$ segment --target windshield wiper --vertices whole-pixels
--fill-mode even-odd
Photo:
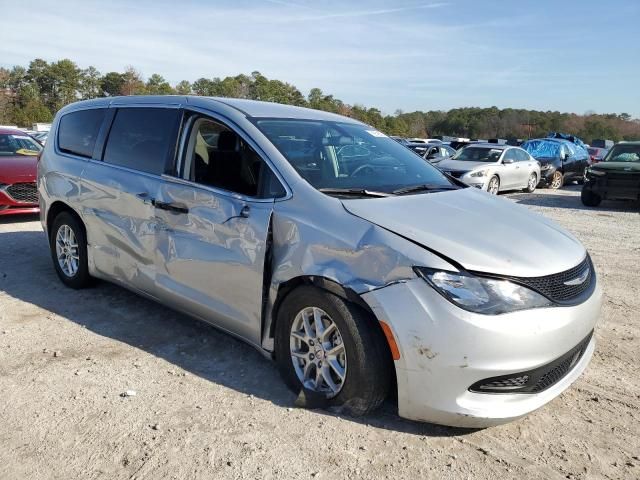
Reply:
[[[392,191],[392,193],[398,195],[416,192],[421,191],[431,191],[452,190],[460,188],[455,186],[427,184],[419,184],[421,185],[416,185],[405,187]]]
[[[367,196],[370,197],[387,197],[392,195],[386,192],[367,190],[368,189],[342,188],[320,188],[319,191],[326,194],[333,195],[331,194],[340,195]]]

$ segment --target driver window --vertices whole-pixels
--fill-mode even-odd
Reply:
[[[256,198],[276,198],[284,196],[285,192],[280,182],[266,163],[245,140],[232,130],[220,123],[205,117],[197,117],[192,122],[188,135],[184,157],[182,178],[199,184],[213,187]]]

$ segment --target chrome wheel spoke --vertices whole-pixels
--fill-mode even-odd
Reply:
[[[314,327],[317,339],[318,338],[322,338],[325,327],[323,323],[321,310],[320,310],[316,308],[313,309]]]
[[[337,359],[329,359],[328,364],[338,377],[339,377],[340,381],[344,381],[345,373],[344,369],[340,364]]]
[[[336,357],[340,354],[345,352],[344,345],[342,344],[338,344],[333,346],[328,350],[326,352],[328,357]]]
[[[323,332],[320,336],[321,341],[326,342],[328,337],[329,338],[331,334],[337,330],[336,324],[332,322]]]

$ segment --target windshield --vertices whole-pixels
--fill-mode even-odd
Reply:
[[[415,185],[427,185],[435,190],[439,188],[456,188],[455,184],[434,167],[407,148],[392,139],[368,126],[328,121],[264,119],[256,121],[256,125],[277,148],[302,177],[314,187],[321,190],[335,189],[366,190],[389,193]]]
[[[553,158],[560,157],[560,143],[558,142],[543,140],[529,140],[520,146],[535,158]]]
[[[503,151],[502,149],[498,149],[487,147],[482,147],[468,146],[458,151],[451,159],[454,160],[480,162],[486,162],[493,163],[498,161]]]
[[[604,159],[604,161],[609,162],[640,162],[640,144],[619,144],[612,147],[612,148]]]
[[[0,134],[0,156],[31,156],[38,155],[42,148],[42,146],[35,140],[27,135],[9,134]]]

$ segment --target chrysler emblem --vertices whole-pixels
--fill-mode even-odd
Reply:
[[[589,269],[585,269],[580,275],[568,281],[564,282],[564,285],[571,286],[579,285],[585,282],[589,274]]]

